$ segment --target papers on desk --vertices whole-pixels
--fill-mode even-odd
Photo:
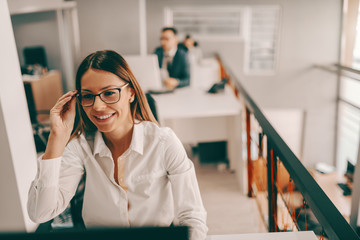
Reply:
[[[318,172],[326,174],[330,173],[335,171],[335,167],[332,166],[325,163],[319,162],[321,163],[317,163],[315,167]]]
[[[147,93],[152,94],[162,94],[173,93],[174,91],[174,89],[168,89],[164,88],[162,89],[152,90],[148,90]]]

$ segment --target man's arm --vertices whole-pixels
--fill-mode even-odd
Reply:
[[[179,84],[176,88],[180,88],[191,85],[190,84],[190,64],[187,53],[185,52],[181,52],[181,54],[179,54],[179,73],[177,79],[179,80]]]
[[[156,54],[158,58],[159,69],[160,67],[161,69],[162,65],[163,51],[161,47],[159,47],[154,50],[154,54]]]

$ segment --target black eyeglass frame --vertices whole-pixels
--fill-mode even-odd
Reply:
[[[129,83],[126,83],[126,84],[118,88],[115,88],[107,89],[97,94],[93,94],[89,93],[87,94],[91,94],[93,97],[92,104],[88,105],[83,105],[81,102],[81,93],[76,94],[77,101],[78,101],[81,106],[85,107],[89,107],[93,106],[95,102],[95,99],[98,95],[101,100],[102,101],[107,104],[113,104],[118,103],[121,97],[121,90],[129,85]],[[119,96],[117,101],[109,103],[103,100],[101,96],[103,93],[108,91],[110,90],[118,90],[119,92]]]

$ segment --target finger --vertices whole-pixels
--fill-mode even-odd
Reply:
[[[58,99],[61,100],[69,96],[73,96],[77,94],[77,90],[73,91],[70,91],[65,94]]]
[[[74,114],[75,110],[75,106],[76,98],[75,96],[72,96],[70,100],[65,103],[62,109],[61,113],[64,114],[69,111],[69,112],[73,112]]]
[[[58,101],[52,109],[52,111],[58,112],[62,111],[63,108],[65,104],[71,100],[73,98],[70,96],[68,96],[64,98],[60,100],[60,98]]]
[[[62,100],[67,97],[76,95],[77,94],[77,90],[73,90],[75,91],[70,91],[63,95],[58,99],[58,101]]]

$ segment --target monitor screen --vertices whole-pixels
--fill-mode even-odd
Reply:
[[[169,239],[174,240],[189,240],[189,234],[188,227],[184,226],[172,226],[170,227],[143,227],[121,228],[105,228],[93,229],[82,231],[67,230],[44,233],[0,233],[0,239],[13,240],[65,240],[112,240],[116,239],[127,240],[144,240],[148,239],[167,240]]]
[[[154,54],[149,55],[145,56],[133,55],[128,55],[123,57],[129,65],[135,77],[139,83],[143,91],[146,92],[153,89],[161,89],[163,85],[161,79],[157,56]]]

